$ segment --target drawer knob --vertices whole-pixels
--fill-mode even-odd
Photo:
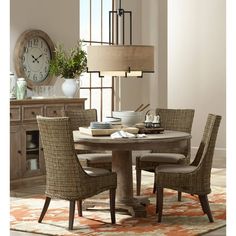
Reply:
[[[18,154],[22,154],[21,150],[18,150]]]
[[[33,110],[31,113],[32,115],[36,115],[36,114]]]
[[[13,113],[10,113],[10,117],[11,119],[13,115],[11,114]]]
[[[55,114],[57,114],[57,111],[55,110],[52,112]]]

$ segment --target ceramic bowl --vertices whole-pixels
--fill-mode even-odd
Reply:
[[[133,126],[138,123],[142,122],[144,118],[143,119],[143,114],[142,112],[126,111],[113,111],[113,117],[121,118],[121,121],[123,125],[129,126]]]

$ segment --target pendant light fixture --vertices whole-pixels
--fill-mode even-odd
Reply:
[[[98,73],[100,77],[109,76],[114,76],[131,77],[129,76],[143,77],[143,73],[154,73],[154,47],[145,45],[132,45],[132,11],[126,11],[121,8],[121,0],[119,0],[119,5],[117,10],[113,11],[109,11],[109,45],[89,46],[87,48],[87,72],[92,73]],[[125,29],[126,25],[125,23],[126,15],[129,15],[129,45],[125,45]]]

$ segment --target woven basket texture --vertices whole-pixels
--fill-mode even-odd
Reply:
[[[74,147],[73,137],[70,119],[67,117],[59,117],[55,118],[43,117],[38,116],[37,119],[42,143],[44,151],[44,155],[46,167],[46,195],[51,198],[58,198],[68,200],[75,200],[87,198],[109,189],[116,188],[117,182],[116,173],[109,172],[98,176],[90,176],[84,171],[77,157]]]
[[[83,150],[76,150],[79,159],[81,164],[84,166],[92,167],[97,168],[103,168],[108,170],[111,171],[112,167],[111,160],[112,162],[112,154],[108,155],[106,152],[104,156],[105,157],[101,157],[101,151],[95,150],[91,151]],[[91,122],[97,121],[97,110],[95,109],[88,109],[84,110],[80,109],[82,110],[72,110],[64,111],[64,116],[69,117],[71,122],[72,130],[78,130],[79,127],[89,127]],[[80,156],[80,154],[88,154],[86,159],[85,155]],[[98,155],[95,153],[99,153]]]
[[[156,108],[156,114],[160,115],[161,126],[166,130],[170,130],[191,133],[193,120],[195,111],[192,109],[172,109]],[[187,158],[178,160],[177,161],[178,164],[190,163],[190,142],[185,141],[183,144],[176,146],[175,142],[169,143],[163,147],[158,147],[151,152],[153,153],[175,153],[184,155]],[[148,154],[144,154],[137,157],[136,160],[136,169],[141,169],[149,171],[154,172],[156,167],[160,164],[164,164],[168,164],[168,160],[166,163],[163,162],[159,163],[158,158],[159,154],[156,157],[156,161],[149,161]],[[172,164],[174,163],[169,163]]]
[[[222,117],[218,115],[209,114],[207,120],[204,131],[203,136],[199,148],[195,157],[193,161],[189,166],[196,167],[191,171],[185,171],[189,167],[188,165],[178,166],[178,171],[175,172],[173,171],[168,172],[168,167],[162,166],[156,168],[156,182],[158,187],[168,188],[173,189],[178,191],[201,195],[208,194],[211,192],[210,183],[211,172],[213,155],[214,154],[215,144],[220,123]]]
[[[97,121],[97,110],[95,109],[88,109],[84,110],[83,109],[79,110],[66,110],[64,111],[64,115],[65,117],[69,117],[70,119],[72,130],[78,130],[80,126],[81,127],[89,127],[91,122]]]

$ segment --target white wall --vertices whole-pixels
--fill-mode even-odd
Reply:
[[[67,1],[63,0],[11,0],[10,4],[10,67],[11,71],[14,71],[13,60],[12,56],[16,41],[22,32],[28,29],[40,29],[46,32],[55,43],[63,43],[66,47],[70,47],[74,46],[76,42],[79,38],[79,0],[71,0]],[[62,80],[58,79],[55,84],[57,93],[57,95],[62,95],[61,86]]]
[[[226,140],[226,63],[225,14],[225,0],[169,0],[168,7],[168,108],[195,108],[195,114],[192,135],[192,146],[198,147],[208,113],[218,114],[222,116],[222,120],[219,131],[216,147],[218,151],[221,151],[221,155],[225,156]]]
[[[155,110],[156,106],[163,107],[167,107],[167,75],[168,77],[167,70],[167,23],[167,0],[149,0],[147,1],[142,1],[142,43],[147,44],[154,45],[155,63],[155,73],[151,74],[150,75],[147,81],[149,85],[148,90],[145,91],[145,94],[148,94],[149,101],[152,109]]]

